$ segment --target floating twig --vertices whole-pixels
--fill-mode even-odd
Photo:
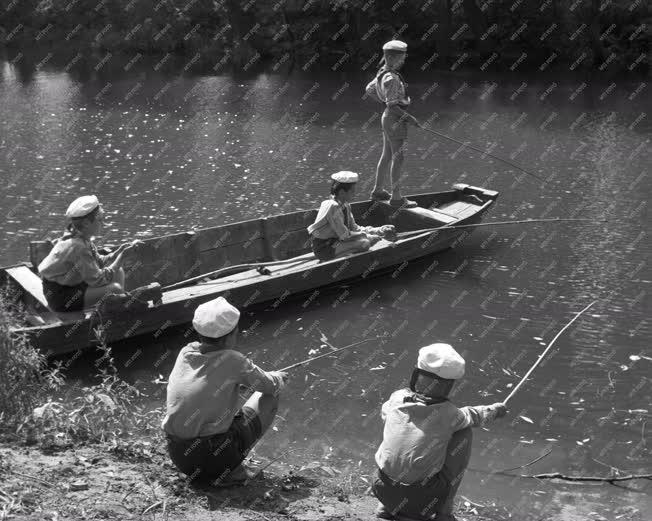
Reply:
[[[296,449],[290,448],[271,460],[265,465],[256,471],[256,472],[249,481],[254,479],[267,468],[271,465],[285,456],[289,453]]]
[[[646,445],[645,436],[645,429],[647,421],[648,420],[644,421],[643,422],[642,426],[641,441],[644,446]]]
[[[494,473],[503,473],[523,468],[530,466],[536,463],[549,455],[552,451],[552,449],[550,449],[544,454],[531,461],[530,462],[523,465],[511,468],[501,470],[493,472]]]
[[[144,515],[151,510],[164,503],[164,501],[160,500],[162,501],[158,501],[148,507],[143,511],[141,515]]]
[[[559,473],[544,473],[546,474],[528,475],[518,475],[524,478],[549,479],[558,479],[567,481],[594,482],[614,482],[641,479],[652,479],[652,474],[645,474],[607,477],[595,476],[570,476]]]
[[[483,505],[472,501],[468,498],[464,496],[460,496],[461,499],[469,503],[470,505],[481,508],[486,508],[486,505]]]

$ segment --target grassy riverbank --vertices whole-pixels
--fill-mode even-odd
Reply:
[[[0,426],[0,472],[4,478],[0,490],[0,520],[113,520],[136,519],[199,520],[219,519],[225,521],[258,520],[371,519],[377,502],[370,494],[368,479],[317,466],[303,468],[280,461],[269,466],[247,486],[224,489],[193,486],[169,461],[160,427],[162,408],[144,410],[139,401],[144,397],[138,389],[119,378],[109,348],[97,359],[97,384],[81,387],[70,386],[65,380],[65,365],[52,367],[21,338],[10,337],[9,326],[16,321],[20,309],[13,309],[7,296],[0,297],[0,403],[2,414]],[[501,509],[485,507],[482,514],[469,502],[465,519],[476,521],[500,521],[508,518]],[[265,468],[267,462],[258,460],[253,451],[249,462],[253,468]]]

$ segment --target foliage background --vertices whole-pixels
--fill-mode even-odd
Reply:
[[[490,67],[499,70],[542,70],[564,66],[575,69],[645,74],[649,71],[652,11],[652,2],[644,0],[250,0],[0,0],[0,42],[13,49],[55,46],[72,47],[83,52],[127,51],[146,54],[169,53],[194,56],[194,63],[203,66],[214,65],[225,57],[235,70],[246,70],[256,64],[282,63],[305,68],[315,63],[326,64],[332,67],[363,66],[377,61],[382,43],[396,36],[408,42],[412,59],[416,58],[422,68]]]

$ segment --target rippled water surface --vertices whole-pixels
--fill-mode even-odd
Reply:
[[[504,398],[562,326],[593,299],[598,301],[555,345],[551,353],[510,403],[510,416],[476,432],[473,458],[460,493],[479,503],[505,503],[521,518],[579,519],[593,511],[609,517],[633,508],[648,512],[652,505],[649,484],[630,482],[624,487],[565,485],[488,475],[492,471],[524,464],[551,449],[551,454],[525,471],[604,476],[612,465],[625,472],[650,471],[652,372],[648,214],[650,149],[650,89],[634,81],[612,86],[541,78],[486,79],[459,75],[409,76],[414,114],[438,130],[516,161],[549,181],[543,184],[508,166],[411,128],[404,186],[407,193],[442,190],[459,181],[498,190],[501,196],[487,221],[573,216],[592,221],[479,228],[460,248],[389,271],[369,281],[329,288],[312,301],[300,296],[275,307],[244,313],[242,348],[266,369],[307,358],[310,349],[320,349],[320,330],[337,346],[387,332],[389,339],[294,370],[276,425],[256,451],[268,459],[293,446],[292,463],[329,462],[337,468],[354,467],[365,480],[373,471],[373,455],[381,437],[380,406],[392,391],[406,384],[419,346],[436,341],[450,342],[467,358],[467,375],[454,394],[458,405],[490,403]],[[78,193],[95,192],[104,203],[111,220],[103,240],[111,243],[130,237],[147,237],[317,206],[327,191],[327,175],[342,168],[361,173],[361,194],[369,190],[380,149],[380,132],[374,104],[358,99],[366,77],[341,75],[166,76],[145,70],[106,78],[89,75],[82,81],[60,70],[41,70],[27,77],[7,62],[0,62],[0,201],[1,265],[25,259],[29,240],[57,236],[65,207]],[[155,345],[138,340],[117,349],[118,364],[125,375],[150,389],[153,401],[163,401],[164,389],[150,382],[159,374],[167,375],[184,338],[173,331]],[[74,369],[81,375],[93,365],[83,358]]]

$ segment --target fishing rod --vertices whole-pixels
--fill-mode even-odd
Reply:
[[[428,128],[422,124],[412,115],[406,111],[403,110],[404,113],[413,118],[416,122],[418,127],[439,137],[444,138],[461,145],[489,156],[495,159],[505,163],[531,176],[546,184],[546,180],[508,160],[490,153],[479,148],[451,137],[440,132]]]
[[[386,335],[368,338],[360,341],[337,349],[305,360],[298,362],[283,368],[279,370],[284,372],[294,368],[308,363],[321,358],[335,354],[339,352],[362,344],[370,341],[375,340],[386,338]]]
[[[537,360],[511,392],[503,402],[505,405],[511,399],[526,380],[543,359],[546,354],[555,342],[567,328],[585,312],[598,301],[593,301],[588,305],[581,311],[565,326],[561,329],[541,354]]]
[[[555,222],[566,222],[570,221],[579,222],[585,221],[590,222],[596,222],[596,219],[568,218],[555,218],[553,219],[534,219],[511,221],[501,221],[460,225],[448,224],[433,228],[428,228],[398,233],[397,237],[402,239],[411,237],[413,235],[432,233],[443,229],[460,228],[476,227],[496,225],[521,224],[528,223]],[[606,222],[607,218],[606,219],[598,220],[598,222]]]

